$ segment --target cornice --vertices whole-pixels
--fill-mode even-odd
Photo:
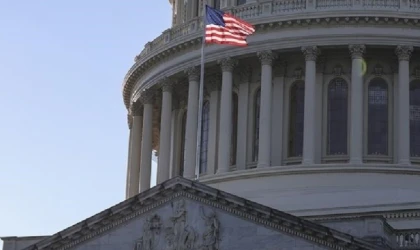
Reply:
[[[303,165],[281,166],[274,166],[266,168],[258,168],[242,170],[238,170],[221,174],[212,175],[200,177],[200,182],[207,184],[243,179],[264,177],[268,176],[289,175],[307,175],[314,174],[337,173],[370,173],[387,174],[410,175],[420,175],[420,168],[416,166],[409,166],[389,164],[378,165],[372,164],[353,165],[349,164],[316,164],[311,166]]]
[[[164,205],[171,201],[183,198],[199,202],[260,225],[325,246],[331,249],[341,250],[350,249],[368,250],[378,249],[378,247],[352,236],[291,215],[224,192],[180,177],[176,177],[152,188],[132,198],[118,204],[75,225],[55,234],[50,237],[24,249],[25,250],[40,250],[38,249],[64,250],[72,248],[82,243],[122,225],[135,218]]]
[[[376,212],[357,213],[343,214],[324,215],[310,216],[301,216],[301,217],[315,222],[322,221],[331,221],[354,220],[369,217],[378,217],[386,219],[384,220],[403,219],[420,219],[420,209],[413,209],[411,210],[390,211]]]
[[[369,13],[362,11],[349,11],[340,16],[330,16],[335,12],[317,12],[311,13],[311,18],[308,18],[306,13],[302,15],[297,14],[293,16],[278,16],[274,18],[258,19],[261,22],[256,24],[257,34],[271,30],[275,30],[294,27],[305,27],[309,25],[314,26],[343,25],[381,25],[379,26],[390,25],[419,26],[419,20],[417,16],[412,13],[386,12],[381,11],[380,13],[374,11]],[[129,108],[132,95],[133,89],[140,76],[150,68],[169,57],[177,56],[177,54],[182,53],[187,49],[194,47],[198,47],[201,41],[201,31],[198,30],[172,42],[170,42],[159,48],[159,50],[155,50],[140,59],[131,67],[123,81],[123,93],[125,106]],[[301,41],[302,43],[292,45],[297,48],[301,46],[310,45],[318,45],[316,44],[305,44],[309,41]],[[249,48],[255,47],[253,43]],[[386,44],[386,40],[382,43]],[[246,52],[242,49],[242,53]]]

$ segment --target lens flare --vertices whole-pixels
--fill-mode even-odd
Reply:
[[[362,68],[361,73],[363,77],[366,73],[367,71],[367,64],[365,60],[363,58],[362,60]]]

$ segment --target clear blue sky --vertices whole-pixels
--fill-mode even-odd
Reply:
[[[171,8],[168,0],[147,1],[143,0],[78,0],[68,1],[0,0],[0,202],[0,236],[23,236],[52,234],[97,213],[124,199],[128,140],[128,129],[126,121],[126,111],[122,100],[121,87],[122,81],[134,58],[143,48],[145,43],[153,39],[170,26],[171,18]]]

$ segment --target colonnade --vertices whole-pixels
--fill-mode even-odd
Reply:
[[[127,198],[131,197],[150,188],[151,169],[153,116],[153,101],[157,94],[162,94],[161,105],[159,155],[157,175],[157,185],[170,177],[172,100],[174,82],[169,78],[163,78],[159,84],[161,91],[151,90],[144,91],[140,98],[141,105],[134,105],[131,109],[130,139],[127,184]],[[218,121],[212,121],[211,130],[217,125],[219,129],[218,138],[211,138],[211,144],[217,143],[216,147],[208,150],[208,158],[217,163],[217,175],[229,172],[231,151],[232,115],[231,109],[232,103],[233,73],[238,64],[237,59],[227,57],[219,61],[221,76],[220,112]],[[302,164],[311,165],[316,163],[317,145],[318,137],[316,129],[317,117],[316,81],[317,77],[316,63],[321,51],[317,46],[309,46],[300,48],[305,59],[304,134]],[[352,62],[350,93],[351,103],[349,163],[354,164],[362,164],[363,156],[363,119],[359,118],[363,116],[363,56],[366,49],[364,45],[357,44],[349,46]],[[273,81],[273,64],[279,55],[272,51],[267,50],[257,53],[261,68],[261,95],[259,125],[258,156],[257,168],[266,168],[271,166],[271,125]],[[398,153],[398,163],[403,165],[410,164],[409,123],[409,61],[413,48],[405,45],[396,47],[395,52],[399,59],[398,110],[396,119],[398,119],[397,132],[399,140]],[[183,174],[185,178],[194,179],[196,166],[195,167],[198,113],[199,72],[198,68],[194,67],[184,70],[188,80],[188,97]],[[238,136],[237,141],[237,156],[245,154],[247,146],[246,138]],[[240,117],[249,110],[242,106],[239,99],[238,113]],[[216,91],[210,93],[210,99],[218,100],[219,96]],[[249,82],[249,74],[244,73],[241,82]],[[237,165],[245,165],[245,157],[239,157]],[[242,83],[239,88],[239,92],[248,91]],[[242,126],[239,121],[238,130]],[[245,70],[242,66],[239,70]]]

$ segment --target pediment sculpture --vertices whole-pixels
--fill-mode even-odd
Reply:
[[[187,217],[188,215],[186,207],[185,200],[181,200],[171,203],[172,215],[164,222],[159,215],[155,214],[145,220],[141,237],[136,243],[135,250],[219,250],[220,234],[220,224],[216,214],[214,211],[208,212],[206,213],[203,206],[200,207],[200,224],[205,225],[202,227],[195,227],[189,224]]]

